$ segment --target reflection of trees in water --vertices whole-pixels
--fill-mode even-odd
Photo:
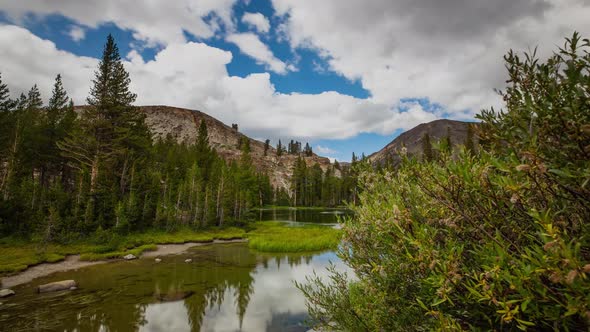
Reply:
[[[230,245],[226,246],[214,246],[206,250],[195,250],[196,260],[207,257],[207,261],[213,264],[200,271],[199,280],[204,286],[203,292],[190,297],[185,300],[185,305],[189,314],[189,321],[193,331],[199,331],[203,321],[206,310],[215,308],[220,309],[225,297],[226,291],[233,291],[234,301],[236,305],[236,313],[239,319],[240,325],[245,315],[250,298],[254,291],[254,279],[253,275],[256,265],[256,256],[242,245]]]
[[[292,267],[302,264],[310,264],[312,255],[272,255],[251,252],[244,244],[202,246],[190,251],[190,256],[194,261],[190,264],[184,263],[185,256],[172,256],[157,264],[143,260],[132,262],[124,262],[92,267],[61,274],[60,278],[78,280],[81,287],[78,291],[43,295],[33,294],[32,289],[24,290],[17,289],[17,293],[27,295],[10,301],[13,306],[0,309],[0,326],[10,326],[11,330],[20,331],[42,330],[89,331],[99,331],[102,327],[110,331],[134,331],[147,324],[146,309],[152,304],[165,301],[179,300],[188,295],[183,301],[188,313],[188,317],[174,317],[174,319],[187,319],[193,331],[199,331],[203,323],[204,316],[208,309],[220,308],[227,294],[232,298],[241,327],[249,303],[254,291],[255,267],[260,263],[266,270],[271,265],[287,264]],[[56,277],[50,277],[36,283],[47,281],[54,281]]]

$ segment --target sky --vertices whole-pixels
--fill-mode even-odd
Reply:
[[[288,141],[294,139],[310,143],[316,153],[343,161],[350,160],[352,152],[370,154],[380,149],[402,132],[419,124],[442,118],[472,121],[481,108],[502,108],[502,102],[495,90],[507,86],[503,55],[510,49],[525,51],[537,47],[541,58],[549,55],[577,30],[586,38],[590,37],[590,0],[321,0],[205,0],[145,1],[114,0],[90,1],[68,0],[0,0],[0,74],[14,97],[37,83],[44,98],[48,100],[55,75],[61,72],[66,89],[77,105],[84,105],[107,34],[114,36],[132,81],[131,88],[138,96],[136,105],[166,105],[201,110],[228,124],[239,123],[240,131],[254,138]]]

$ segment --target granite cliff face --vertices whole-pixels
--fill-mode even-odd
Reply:
[[[404,146],[408,154],[420,157],[423,153],[422,139],[427,132],[432,143],[436,142],[443,138],[450,133],[451,142],[453,146],[462,145],[466,142],[468,129],[470,125],[477,126],[476,123],[465,122],[445,119],[441,119],[426,123],[421,124],[401,134],[381,150],[372,154],[368,157],[370,162],[374,164],[384,163],[389,158],[395,163],[400,160],[399,153]],[[477,144],[477,137],[474,137],[474,144]]]
[[[210,145],[214,148],[220,156],[229,161],[239,159],[241,154],[238,144],[239,139],[250,139],[252,161],[257,170],[266,172],[269,176],[273,186],[289,189],[293,167],[297,159],[297,155],[289,155],[285,153],[279,158],[276,154],[276,149],[271,146],[264,157],[264,143],[248,137],[237,130],[202,112],[194,110],[165,106],[141,106],[137,107],[146,115],[146,122],[153,134],[157,138],[171,135],[181,142],[191,144],[196,141],[198,127],[203,119],[207,125]],[[324,171],[331,165],[328,158],[315,155],[308,157],[304,157],[308,166],[318,163]]]

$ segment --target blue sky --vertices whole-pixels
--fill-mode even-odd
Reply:
[[[586,33],[590,26],[584,18],[589,9],[573,0],[560,0],[558,5],[545,5],[543,0],[525,0],[516,8],[511,1],[493,6],[482,0],[475,0],[468,5],[441,5],[425,0],[412,5],[405,1],[372,0],[366,3],[348,0],[326,0],[321,2],[306,0],[185,0],[149,3],[107,0],[91,4],[68,0],[47,1],[37,0],[19,2],[0,0],[0,71],[14,94],[26,90],[36,82],[46,96],[56,72],[62,73],[66,87],[77,104],[83,103],[88,91],[93,68],[107,34],[113,33],[130,72],[139,104],[162,104],[201,110],[227,123],[239,123],[242,131],[255,138],[287,141],[294,139],[310,143],[319,154],[345,161],[350,160],[352,152],[369,154],[380,149],[400,133],[418,124],[440,118],[451,118],[472,121],[479,109],[502,105],[493,89],[502,88],[505,78],[501,57],[509,47],[524,49],[532,45],[557,44],[565,29],[557,23],[567,17],[573,29]],[[404,11],[412,11],[416,17],[403,16]]]

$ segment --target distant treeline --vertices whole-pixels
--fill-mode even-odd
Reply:
[[[57,75],[49,103],[45,106],[36,85],[15,100],[10,98],[9,87],[0,80],[0,236],[13,234],[26,235],[36,234],[47,240],[63,240],[73,234],[91,234],[97,231],[110,230],[121,233],[155,227],[170,230],[180,227],[200,228],[233,224],[246,220],[251,208],[268,204],[324,204],[337,205],[350,198],[349,180],[336,178],[332,170],[320,174],[322,187],[330,188],[311,199],[294,199],[284,190],[273,188],[267,174],[256,171],[250,155],[249,140],[241,140],[241,158],[236,162],[225,162],[209,144],[206,124],[201,122],[196,140],[193,144],[180,144],[172,138],[153,140],[142,113],[132,105],[137,97],[129,90],[130,78],[123,66],[115,40],[109,35],[87,99],[89,107],[76,111],[62,84],[61,76]]]

